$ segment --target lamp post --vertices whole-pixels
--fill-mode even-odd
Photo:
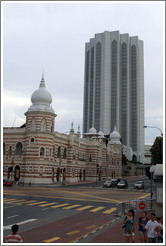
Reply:
[[[163,135],[163,134],[160,128],[153,126],[144,126],[144,128],[154,128],[159,130],[161,134],[162,137]],[[162,146],[162,148],[163,148],[163,147]],[[163,158],[162,157],[162,159],[163,159]]]
[[[144,126],[144,128],[155,128],[159,130],[161,132],[161,136],[163,136],[163,134],[160,128],[153,126]]]

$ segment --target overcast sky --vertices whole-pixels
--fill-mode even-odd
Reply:
[[[148,2],[94,2],[74,3],[36,2],[3,3],[3,125],[8,127],[15,126],[19,126],[25,122],[25,118],[24,114],[31,104],[30,98],[32,94],[39,86],[43,70],[44,69],[46,85],[47,90],[51,92],[53,100],[52,105],[57,115],[55,129],[56,131],[65,132],[69,130],[73,120],[76,132],[79,123],[82,131],[83,99],[84,71],[84,61],[85,43],[97,33],[119,30],[121,34],[127,33],[131,36],[137,36],[144,41],[144,73],[145,95],[145,125],[159,127],[162,131],[163,125],[163,37],[164,23],[163,19],[164,1]],[[158,129],[145,129],[146,144],[152,143],[157,135],[161,135]]]

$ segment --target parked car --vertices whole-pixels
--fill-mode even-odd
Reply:
[[[110,188],[112,184],[110,183],[112,183],[111,180],[108,180],[104,182],[103,187]]]
[[[10,187],[14,184],[12,183],[14,182],[10,181],[3,180],[3,186]]]
[[[128,186],[128,184],[126,180],[122,180],[117,184],[117,188],[127,188]]]
[[[134,188],[139,189],[144,189],[145,188],[144,181],[136,181],[134,185]]]
[[[110,180],[116,184],[117,187],[117,185],[121,180],[118,178],[114,178]]]

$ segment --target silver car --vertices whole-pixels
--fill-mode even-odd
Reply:
[[[134,188],[139,189],[144,189],[145,188],[144,181],[136,181],[134,185]]]

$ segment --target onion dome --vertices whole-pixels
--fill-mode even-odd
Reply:
[[[91,128],[90,128],[88,133],[92,134],[96,134],[97,132],[95,128],[93,127]]]
[[[116,128],[116,127],[115,125],[114,130],[110,135],[110,142],[108,143],[115,144],[121,144],[120,139],[121,137]]]
[[[50,106],[52,102],[52,97],[50,93],[50,92],[47,91],[45,85],[44,75],[43,73],[42,78],[39,87],[36,91],[34,91],[31,97],[32,106],[27,110],[30,111],[39,111],[50,112],[54,113],[54,111],[52,107]]]
[[[101,131],[98,132],[99,138],[105,138],[104,135],[105,134]]]

